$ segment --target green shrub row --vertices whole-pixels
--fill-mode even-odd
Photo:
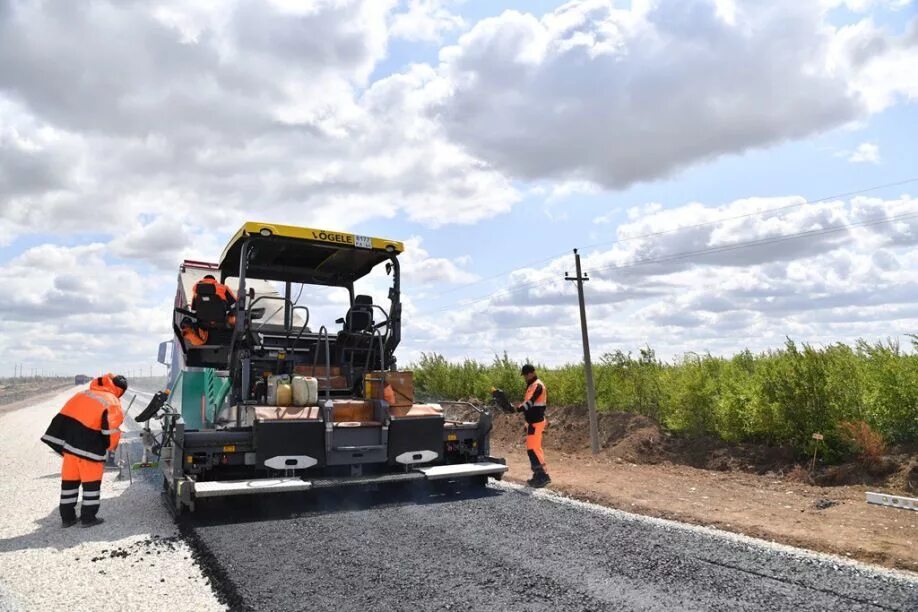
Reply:
[[[870,344],[861,340],[853,347],[841,343],[822,348],[788,341],[783,349],[757,353],[745,351],[730,358],[690,354],[672,362],[660,361],[651,348],[641,349],[636,357],[619,351],[603,355],[593,368],[599,411],[626,411],[650,416],[672,431],[692,435],[714,435],[731,442],[751,441],[792,447],[803,453],[813,452],[813,433],[823,433],[830,456],[839,458],[853,452],[840,424],[862,420],[891,443],[918,443],[918,354],[903,351],[896,342]],[[519,400],[525,387],[519,374],[520,364],[503,356],[486,365],[469,359],[455,364],[436,354],[425,354],[412,367],[419,396],[429,399],[488,399],[492,386],[500,387]],[[581,363],[538,370],[549,389],[551,405],[585,405],[584,371]]]

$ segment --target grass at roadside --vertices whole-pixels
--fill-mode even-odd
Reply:
[[[788,340],[784,348],[756,354],[746,350],[730,358],[691,354],[669,363],[658,359],[651,348],[641,349],[638,356],[617,352],[603,355],[594,368],[599,410],[631,412],[651,417],[671,431],[690,435],[713,435],[729,442],[751,442],[791,447],[801,454],[813,453],[813,433],[824,434],[821,450],[829,461],[859,456],[869,461],[873,455],[882,453],[886,444],[918,445],[918,355],[892,342],[870,344],[861,340],[853,347],[840,343],[820,348]],[[419,396],[446,399],[474,398],[487,402],[492,385],[503,389],[519,400],[524,385],[519,375],[520,364],[504,356],[485,364],[471,360],[454,363],[436,354],[425,354],[413,368]],[[540,375],[549,388],[551,404],[572,406],[585,404],[583,364],[571,364],[556,368],[540,368]]]

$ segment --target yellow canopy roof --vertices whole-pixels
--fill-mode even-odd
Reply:
[[[248,265],[249,275],[262,279],[334,285],[349,283],[367,274],[378,264],[404,251],[404,246],[401,242],[337,231],[259,222],[246,222],[230,240],[222,254],[219,267],[226,274],[234,276],[239,273],[239,263],[242,247],[246,240],[251,240],[253,248]]]

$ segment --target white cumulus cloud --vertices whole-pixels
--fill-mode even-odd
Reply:
[[[671,209],[655,205],[634,208],[610,237],[617,242],[584,254],[583,266],[592,279],[586,285],[593,351],[602,352],[651,344],[665,357],[689,350],[729,353],[744,345],[759,350],[782,343],[785,334],[815,342],[852,341],[863,335],[874,338],[901,337],[918,329],[918,310],[913,306],[917,292],[918,202],[908,196],[891,199],[864,197],[809,204],[796,195],[778,198],[746,198],[719,207],[694,202]],[[579,337],[576,290],[562,278],[571,267],[570,257],[562,257],[543,267],[515,271],[506,287],[483,299],[460,300],[454,308],[421,314],[421,320],[409,324],[425,329],[426,322],[448,320],[461,334],[449,340],[448,351],[454,358],[469,355],[484,358],[507,347],[519,358],[532,354],[549,363],[559,363],[573,357]],[[428,333],[438,339],[439,328],[432,325]],[[811,235],[793,238],[803,231]]]
[[[449,5],[456,3],[442,0],[408,0],[407,11],[398,13],[393,17],[390,29],[390,34],[395,37],[411,41],[440,42],[446,33],[463,29],[466,25],[461,16],[452,12]]]
[[[871,143],[861,143],[855,150],[848,155],[847,160],[853,163],[861,163],[880,164],[880,154],[878,145]]]
[[[834,30],[826,25],[823,11],[815,2],[734,2],[725,13],[724,3],[662,1],[623,10],[610,1],[592,0],[567,4],[539,19],[529,14],[510,11],[478,23],[453,46],[441,51],[440,75],[448,84],[449,95],[436,107],[451,137],[476,155],[515,177],[530,179],[587,180],[611,189],[667,175],[685,166],[720,155],[803,137],[850,122],[864,114],[864,106],[843,75],[829,69]]]

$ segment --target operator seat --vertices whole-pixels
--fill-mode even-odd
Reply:
[[[228,307],[226,300],[220,297],[216,292],[215,286],[210,284],[202,283],[196,287],[197,294],[193,301],[192,306],[199,325],[204,328],[210,330],[227,329],[227,324]]]
[[[356,364],[363,364],[371,347],[373,340],[374,325],[373,312],[374,308],[372,297],[368,295],[356,295],[354,301],[344,319],[339,321],[343,323],[343,328],[338,334],[338,344],[342,365],[348,365],[352,367]]]
[[[206,283],[199,283],[196,287],[196,295],[192,302],[192,308],[199,328],[206,331],[208,336],[206,345],[217,345],[221,346],[229,344],[233,332],[229,323],[229,306],[226,300],[217,293],[214,285]]]
[[[372,332],[373,320],[373,301],[372,296],[366,295],[357,295],[354,300],[354,304],[349,310],[345,320],[345,330],[351,333]]]

